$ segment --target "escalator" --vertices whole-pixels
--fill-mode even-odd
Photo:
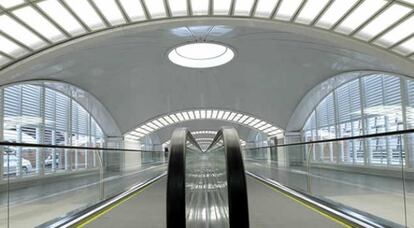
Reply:
[[[78,213],[83,216],[57,225],[63,227],[165,227],[169,228],[178,227],[215,227],[219,228],[234,227],[355,227],[364,227],[366,226],[346,219],[298,199],[282,187],[278,187],[251,174],[246,176],[243,164],[242,154],[236,129],[230,128],[223,128],[218,132],[210,146],[204,152],[200,147],[189,131],[184,128],[174,130],[171,141],[168,169],[168,173],[157,177],[133,189],[104,206],[95,206],[95,210]]]

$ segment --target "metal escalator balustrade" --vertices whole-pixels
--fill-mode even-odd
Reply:
[[[239,140],[236,130],[232,128],[223,128],[218,132],[213,141],[206,151],[202,151],[190,132],[183,128],[179,128],[174,131],[171,140],[167,187],[167,227],[249,227],[249,221],[246,183],[244,169]]]

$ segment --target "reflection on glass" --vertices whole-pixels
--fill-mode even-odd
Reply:
[[[195,148],[187,147],[186,154],[186,172],[185,176],[186,182],[186,215],[187,227],[229,227],[229,221],[227,183],[226,169],[224,149],[222,142],[218,142],[216,147],[211,149],[206,152],[202,152]]]

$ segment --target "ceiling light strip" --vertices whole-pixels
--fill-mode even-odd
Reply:
[[[58,1],[77,21],[83,28],[84,29],[89,32],[93,31],[92,30],[77,14],[73,11],[71,7],[70,8],[64,0],[58,0]]]
[[[357,27],[350,33],[347,35],[352,36],[353,36],[358,32],[361,30],[367,25],[376,19],[380,15],[390,8],[392,5],[393,1],[388,1],[388,2],[381,7],[381,8],[365,21]]]
[[[291,17],[289,21],[292,22],[296,21],[297,18],[299,14],[303,9],[303,8],[308,1],[309,0],[302,0],[301,4],[299,6]]]
[[[328,2],[318,14],[309,24],[311,26],[315,26],[315,24],[325,13],[331,6],[335,1],[336,0],[329,0]]]
[[[352,7],[351,7],[335,22],[329,29],[330,31],[334,31],[339,25],[340,24],[352,13],[362,4],[364,0],[358,0],[358,1],[354,3]]]
[[[45,12],[37,5],[32,2],[29,1],[29,3],[33,8],[36,11],[48,21],[53,25],[62,33],[67,37],[72,37],[72,34],[71,34],[62,27],[54,20]]]
[[[406,15],[390,25],[390,26],[373,37],[371,38],[366,42],[371,43],[372,43],[376,40],[381,37],[395,28],[400,25],[412,16],[414,16],[414,10],[413,12]]]
[[[22,49],[26,49],[26,51],[33,52],[34,52],[34,49],[19,41],[13,37],[4,32],[0,30],[0,35],[1,35],[8,39],[12,42],[13,42],[17,45],[21,47]]]
[[[130,19],[129,17],[120,1],[121,0],[115,0],[115,2],[119,9],[122,15],[124,20],[128,23],[132,22],[131,21],[131,17]]]
[[[22,26],[26,29],[33,33],[33,34],[39,38],[44,42],[50,45],[52,44],[52,42],[30,26],[28,25],[19,18],[12,13],[9,13],[11,12],[5,10],[4,8],[0,6],[0,10],[4,11],[4,15],[5,15],[9,16],[11,20],[13,20]]]
[[[104,23],[106,27],[110,27],[112,26],[110,22],[108,20],[99,9],[96,5],[94,1],[92,0],[87,0],[92,7],[93,9]]]

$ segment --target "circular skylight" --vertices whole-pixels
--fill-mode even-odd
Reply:
[[[182,45],[171,50],[167,57],[175,64],[185,67],[194,68],[207,68],[219,66],[227,63],[234,58],[234,53],[232,49],[228,47],[221,44],[213,43],[192,43],[188,44]]]

